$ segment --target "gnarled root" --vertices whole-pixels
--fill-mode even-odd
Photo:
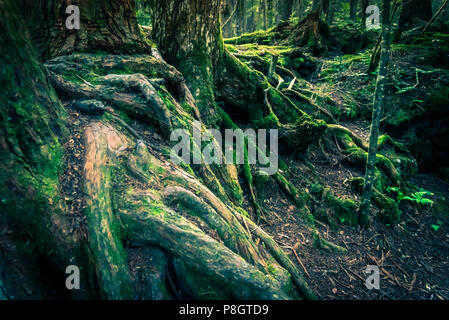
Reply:
[[[141,141],[136,144],[123,132],[101,121],[90,124],[86,130],[88,149],[85,170],[89,225],[89,233],[92,237],[90,245],[97,268],[97,273],[105,296],[112,299],[129,297],[130,288],[135,280],[130,274],[124,258],[125,252],[122,242],[126,240],[134,247],[143,248],[149,246],[155,246],[170,254],[173,259],[177,277],[185,277],[180,283],[186,287],[184,291],[198,298],[208,297],[203,288],[193,285],[201,279],[208,279],[208,285],[214,297],[249,299],[288,299],[296,296],[290,284],[292,278],[302,296],[313,299],[313,294],[298,271],[272,239],[253,224],[220,200],[199,182],[191,176],[152,155]],[[253,243],[249,227],[267,244],[268,250]],[[140,175],[139,184],[132,182],[133,176],[128,174],[125,163],[129,163]],[[269,258],[272,254],[274,258],[275,263]]]

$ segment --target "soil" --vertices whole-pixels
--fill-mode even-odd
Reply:
[[[295,206],[285,199],[275,184],[269,184],[268,189],[268,201],[267,206],[273,214],[268,216],[266,224],[261,226],[288,252],[290,257],[306,275],[306,279],[314,290],[318,293],[320,299],[351,299],[376,300],[383,299],[402,300],[411,299],[444,300],[449,298],[449,233],[447,217],[434,217],[432,208],[427,209],[401,205],[402,221],[399,225],[387,227],[384,223],[376,222],[367,229],[355,228],[341,224],[335,229],[323,222],[317,221],[316,226],[320,235],[326,240],[347,249],[347,253],[340,254],[319,249],[313,244],[311,228],[304,224],[298,216]],[[314,162],[318,173],[336,195],[357,200],[357,196],[349,187],[345,187],[344,180],[354,176],[360,176],[356,169],[339,164],[337,168],[332,164]],[[435,194],[432,200],[442,200],[449,199],[448,184],[432,174],[422,174],[413,178],[412,183]],[[381,277],[379,290],[367,290],[366,280],[369,275],[365,273],[367,266],[375,266],[379,267]],[[442,225],[437,231],[431,227],[438,223]]]

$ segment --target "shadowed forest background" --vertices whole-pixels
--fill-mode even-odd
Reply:
[[[449,0],[72,0],[0,0],[0,299],[146,299],[150,300],[221,299],[408,299],[449,300]],[[186,129],[193,153],[208,143],[221,146],[210,130],[245,129],[279,129],[279,170],[271,177],[250,162],[246,151],[243,165],[173,163],[170,154],[176,143],[170,136],[176,129]],[[80,267],[80,290],[67,290],[65,269],[71,265]],[[367,265],[380,269],[380,289],[368,290],[365,285]],[[80,29],[67,29],[67,5],[77,5],[80,10]],[[198,145],[190,133],[199,129],[208,139]],[[246,148],[252,142],[245,137]]]

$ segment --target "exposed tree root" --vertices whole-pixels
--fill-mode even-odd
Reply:
[[[163,61],[150,56],[140,56],[134,57],[109,55],[104,57],[95,55],[84,56],[80,54],[66,62],[56,59],[48,62],[47,66],[51,71],[49,72],[51,81],[60,94],[66,97],[81,99],[100,99],[110,104],[114,109],[107,109],[114,115],[114,110],[124,113],[130,117],[142,121],[159,129],[167,144],[172,144],[169,141],[171,132],[178,128],[186,130],[191,133],[194,121],[199,119],[199,112],[190,91],[185,85],[181,76],[173,67],[169,66]],[[241,202],[242,192],[237,180],[236,171],[233,166],[204,164],[200,166],[192,166],[208,186],[221,195],[223,200],[227,198],[236,203]],[[94,62],[104,63],[98,67],[104,75],[94,74],[95,85],[86,81],[73,81],[68,71],[91,56]],[[160,81],[147,78],[144,74],[105,74],[110,71],[122,72],[124,67],[144,72],[144,73],[163,77],[165,85],[160,85]],[[208,132],[202,124],[199,129],[203,134]],[[64,74],[56,74],[55,72],[64,70]],[[68,65],[68,69],[64,69],[64,65]],[[170,87],[172,92],[167,91]],[[179,101],[174,98],[178,97]]]
[[[328,129],[335,134],[340,144],[344,147],[344,152],[348,155],[348,160],[362,167],[366,164],[367,154],[367,147],[366,143],[345,127],[338,125],[329,125]],[[377,158],[377,165],[389,178],[394,185],[399,186],[403,186],[404,181],[401,175],[390,159],[386,156],[378,153]],[[381,147],[390,139],[386,138],[388,136],[381,136]]]
[[[142,140],[134,143],[132,139],[141,140],[140,134],[122,120],[119,111],[159,128],[166,140],[169,132],[175,128],[193,129],[196,112],[185,110],[188,99],[196,107],[187,88],[176,97],[177,90],[168,91],[168,83],[163,74],[155,74],[159,78],[152,79],[145,75],[151,67],[147,65],[145,70],[141,70],[138,63],[132,67],[145,72],[136,74],[122,74],[116,68],[122,58],[110,56],[108,70],[87,79],[74,80],[67,74],[56,74],[61,66],[56,66],[54,61],[49,62],[51,80],[62,95],[69,98],[97,98],[109,104],[104,108],[117,125],[106,124],[107,115],[94,122],[86,129],[88,152],[85,168],[89,232],[92,238],[90,246],[104,297],[113,299],[130,298],[134,287],[138,286],[135,272],[126,265],[126,250],[122,244],[125,239],[140,252],[149,245],[159,247],[173,256],[172,263],[176,272],[166,277],[176,277],[186,294],[196,297],[287,299],[296,297],[298,291],[304,298],[314,298],[313,294],[298,271],[272,239],[264,234],[264,242],[268,242],[267,250],[255,244],[248,230],[249,220],[241,220],[241,214],[227,198],[219,198],[194,177],[151,155]],[[232,166],[215,167],[203,165],[196,168],[204,182],[217,194],[225,195],[230,193],[220,188],[223,182],[234,189],[239,186],[236,175],[223,170],[232,170]],[[167,296],[167,292],[174,290],[164,286],[155,292],[150,290],[161,281],[164,269],[163,265],[147,280],[147,286],[140,291],[157,296]],[[251,168],[247,165],[245,171],[249,173],[248,179],[253,187]],[[253,188],[253,203],[259,204]],[[203,279],[209,279],[205,285],[198,285]],[[200,124],[199,130],[204,133],[206,129]],[[110,69],[118,73],[106,74]],[[176,72],[169,72],[170,80]],[[205,288],[214,294],[208,295]],[[103,58],[95,57],[105,63]],[[118,282],[111,281],[120,278]]]
[[[280,265],[269,264],[279,271],[267,276],[268,252],[255,245],[244,225],[241,215],[222,202],[199,182],[192,177],[169,165],[165,165],[149,153],[145,145],[139,143],[134,147],[130,139],[109,125],[101,122],[94,122],[86,130],[87,141],[89,146],[85,172],[89,182],[86,186],[89,197],[89,228],[93,233],[96,228],[101,228],[91,244],[91,250],[101,270],[99,276],[106,296],[113,298],[126,297],[129,280],[127,269],[123,264],[123,250],[117,239],[126,239],[135,246],[157,245],[172,254],[190,270],[194,270],[197,278],[208,277],[212,288],[225,288],[221,296],[246,299],[283,299],[292,298],[294,294],[286,283],[290,281]],[[132,164],[142,177],[146,177],[148,187],[139,190],[125,186],[124,192],[119,194],[112,192],[115,196],[111,201],[111,189],[103,187],[121,188],[111,177],[121,172],[126,175],[120,165],[123,161]],[[218,242],[206,234],[192,222],[190,215],[200,218],[208,226],[205,230],[216,230],[223,243]],[[297,271],[293,276],[294,281],[301,293],[308,298],[313,297],[305,282],[300,282],[301,276]],[[272,239],[270,250],[278,250],[274,257],[281,260],[280,264],[284,265],[288,262]],[[120,214],[121,223],[117,216],[111,217],[112,207]],[[122,278],[121,282],[111,281],[111,275]],[[291,264],[286,271],[295,272],[295,268]],[[176,213],[176,207],[182,208],[183,215]],[[195,295],[201,297],[203,293],[197,291]],[[125,233],[116,232],[122,227]],[[268,236],[264,235],[266,241],[270,241]]]

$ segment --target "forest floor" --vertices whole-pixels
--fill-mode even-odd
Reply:
[[[315,224],[318,232],[323,239],[347,249],[347,253],[339,253],[318,249],[313,239],[314,230],[298,216],[297,208],[285,196],[274,180],[266,184],[266,193],[263,204],[270,214],[260,226],[285,250],[300,270],[304,270],[305,278],[321,299],[449,299],[449,218],[434,214],[432,207],[401,205],[401,222],[396,225],[389,225],[376,220],[369,228],[354,227],[340,223],[336,226],[316,219]],[[69,207],[73,220],[72,231],[79,232],[82,237],[86,237],[85,224],[82,168],[85,160],[84,129],[91,119],[69,109],[72,135],[66,146],[66,170],[61,182],[63,193],[70,200]],[[311,90],[331,99],[336,107],[346,106],[352,90],[359,87],[366,88],[369,84],[362,74],[361,64],[366,64],[366,54],[359,57],[347,57],[321,61],[321,71],[331,66],[333,74],[327,74],[328,79],[320,83],[311,81],[307,83]],[[362,169],[347,164],[345,155],[338,151],[338,142],[336,150],[328,153],[318,147],[310,152],[307,160],[313,164],[315,176],[338,197],[359,201],[359,194],[344,183],[349,179],[363,176]],[[449,184],[432,173],[421,173],[409,181],[414,185],[430,192],[434,201],[449,201]],[[300,176],[308,176],[312,169],[302,160],[286,159],[293,183],[298,189],[307,188]],[[369,122],[359,117],[349,118],[339,122],[366,142],[369,136]],[[136,121],[129,123],[151,146],[164,145],[163,139],[158,133]],[[368,290],[364,283],[368,275],[364,272],[369,265],[378,266],[381,273],[380,290]],[[250,215],[254,214],[250,199],[246,196],[243,207]],[[369,103],[371,96],[358,97],[358,104]],[[412,76],[410,86],[416,80]],[[373,209],[372,215],[376,214],[377,209]],[[350,61],[349,69],[345,59]],[[351,88],[346,87],[349,82]]]
[[[317,230],[323,238],[348,250],[342,254],[318,249],[313,241],[313,229],[300,221],[295,206],[284,198],[276,183],[270,183],[267,187],[266,199],[264,203],[271,214],[261,226],[288,252],[290,257],[305,274],[307,280],[318,294],[320,299],[397,299],[449,300],[449,219],[447,215],[435,214],[433,207],[415,206],[400,204],[401,222],[395,226],[376,221],[368,229],[340,224],[333,226],[315,219]],[[358,105],[357,110],[369,108],[374,90],[373,83],[365,73],[371,52],[367,50],[351,55],[339,55],[329,58],[319,58],[319,70],[305,82],[304,88],[315,93],[310,97],[319,103],[328,98],[333,106],[341,107],[343,116],[349,104]],[[347,164],[345,156],[337,149],[328,153],[321,150],[310,152],[308,158],[321,182],[338,197],[359,201],[361,196],[345,183],[350,179],[364,175],[361,169]],[[393,48],[394,81],[399,82],[411,99],[413,95],[424,98],[437,77],[445,77],[445,70],[440,74],[420,81],[413,76],[401,77],[396,75],[413,74],[416,68],[423,68],[422,48],[407,51],[399,45]],[[409,183],[432,194],[431,198],[436,204],[439,200],[446,203],[449,199],[449,184],[433,173],[427,172],[413,177]],[[340,122],[367,143],[370,123],[359,115],[349,116]],[[380,290],[368,290],[365,284],[368,274],[364,272],[370,264],[379,267],[381,276]],[[292,159],[286,163],[292,176],[308,176],[311,169],[302,162]],[[253,45],[236,45],[233,50],[245,54],[255,49]],[[298,179],[294,183],[297,188],[308,188]],[[249,200],[245,209],[252,212]],[[256,47],[259,53],[267,48]],[[391,110],[386,110],[387,117],[391,117]],[[396,94],[391,94],[389,99],[393,101]],[[372,216],[377,213],[378,209],[372,209]]]
[[[430,226],[440,220],[431,214],[432,209],[419,211],[410,207],[403,209],[403,220],[398,226],[386,227],[384,223],[376,222],[367,229],[354,228],[349,226],[341,225],[334,229],[318,221],[317,228],[323,238],[347,249],[347,253],[336,253],[317,249],[312,240],[312,229],[299,222],[294,206],[282,198],[276,186],[270,186],[269,197],[267,202],[269,211],[273,213],[262,227],[289,253],[290,257],[306,274],[306,278],[321,299],[449,299],[449,229],[442,227],[436,231]],[[343,187],[345,178],[354,174],[353,169],[342,167],[336,169],[329,165],[321,165],[318,170],[333,190],[355,197]],[[434,193],[436,198],[449,199],[448,184],[432,174],[422,174],[413,179],[416,184]],[[364,284],[368,275],[364,273],[368,265],[378,266],[381,272],[380,290],[368,290]],[[447,225],[447,217],[445,223],[439,223]]]

